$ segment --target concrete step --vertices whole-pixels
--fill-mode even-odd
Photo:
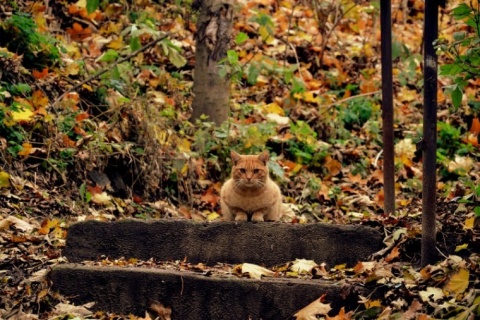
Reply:
[[[144,315],[151,303],[158,302],[172,309],[172,319],[214,320],[219,319],[290,319],[293,314],[324,294],[332,305],[334,314],[342,306],[353,308],[357,307],[358,294],[369,294],[363,288],[316,280],[289,279],[268,277],[259,280],[214,274],[207,276],[190,271],[186,272],[144,268],[96,267],[76,263],[87,260],[96,260],[101,257],[147,260],[151,258],[161,261],[186,260],[192,264],[203,263],[210,266],[219,263],[239,264],[246,262],[270,267],[284,264],[299,258],[313,260],[318,264],[325,262],[331,267],[338,264],[354,265],[382,248],[382,235],[374,229],[360,226],[339,226],[320,224],[251,223],[222,222],[204,223],[187,220],[162,220],[150,222],[131,220],[115,222],[86,221],[72,225],[69,230],[64,254],[72,264],[56,266],[51,273],[54,289],[78,304],[96,301],[95,309],[125,314]]]
[[[103,255],[113,258],[137,258],[143,260],[154,258],[158,260],[186,260],[192,263],[214,264],[218,262],[235,264],[247,262],[267,266],[279,265],[299,258],[313,260],[318,264],[325,262],[330,266],[345,263],[352,266],[382,248],[382,235],[372,228],[355,225],[304,224],[233,222],[218,222],[206,223],[189,220],[161,220],[150,222],[130,220],[116,222],[87,221],[72,225],[69,230],[64,254],[70,262],[80,262],[86,260],[94,260]]]
[[[56,266],[52,271],[53,290],[60,292],[74,303],[79,304],[95,301],[94,309],[113,312],[118,314],[144,316],[150,305],[158,302],[172,310],[171,320],[204,320],[291,319],[295,313],[322,295],[326,294],[326,303],[332,303],[334,315],[342,305],[351,310],[357,306],[358,294],[368,295],[364,288],[337,284],[328,281],[273,278],[268,277],[261,280],[241,278],[232,275],[222,277],[201,275],[190,271],[186,272],[139,268],[103,267],[92,267],[74,264]]]

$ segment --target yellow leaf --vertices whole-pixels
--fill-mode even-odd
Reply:
[[[412,141],[412,139],[403,139],[398,142],[395,146],[395,156],[399,158],[403,164],[409,167],[413,166],[412,165],[412,160],[414,157],[416,150],[416,146]]]
[[[465,230],[469,230],[474,228],[475,219],[474,215],[473,217],[470,217],[465,220],[464,229]]]
[[[7,172],[1,171],[0,171],[0,188],[8,188],[10,187],[10,183],[9,178],[10,180],[10,176]]]
[[[260,26],[259,29],[259,33],[263,41],[268,44],[272,44],[274,41],[274,36],[268,31],[267,27],[263,26]]]
[[[125,45],[123,41],[123,37],[121,36],[117,38],[116,39],[111,41],[107,46],[109,48],[116,50],[122,49]]]
[[[455,251],[456,252],[463,250],[468,248],[468,243],[467,243],[460,245],[456,246]]]
[[[379,300],[369,300],[364,303],[365,304],[365,308],[368,309],[375,307],[380,307],[381,305],[381,301]]]
[[[279,106],[276,102],[272,102],[272,103],[265,105],[262,109],[268,113],[268,114],[272,113],[284,116],[284,111],[281,106]]]
[[[461,268],[453,275],[452,275],[447,283],[444,288],[445,293],[450,295],[454,295],[456,297],[461,294],[468,288],[469,282],[469,270],[467,269]]]
[[[190,152],[191,144],[191,142],[186,139],[181,139],[178,143],[177,147],[179,151],[184,152]]]
[[[14,122],[27,122],[31,121],[34,115],[34,113],[30,108],[29,106],[22,106],[18,111],[14,111],[10,114],[12,114],[12,117],[11,117]]]
[[[411,90],[404,86],[402,86],[397,95],[399,100],[403,102],[411,102],[419,98],[416,90]]]
[[[257,279],[261,279],[262,276],[273,276],[274,272],[270,270],[254,264],[247,263],[243,263],[241,266],[241,273],[243,274],[248,273],[251,278]]]
[[[221,216],[216,212],[211,212],[213,213],[209,213],[207,216],[207,221],[211,221],[216,220]]]

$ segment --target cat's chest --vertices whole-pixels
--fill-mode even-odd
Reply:
[[[248,193],[231,192],[227,198],[227,203],[229,206],[241,208],[245,211],[252,212],[270,205],[275,201],[272,196],[270,192],[268,192],[268,188],[260,192]]]

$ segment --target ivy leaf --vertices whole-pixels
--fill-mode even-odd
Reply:
[[[132,37],[130,43],[130,47],[132,51],[136,51],[136,50],[140,49],[141,45],[140,40],[138,36],[134,36],[136,37]]]
[[[248,35],[243,32],[239,32],[236,37],[235,39],[235,43],[238,45],[239,45],[243,43],[247,40],[249,39]]]
[[[102,55],[96,60],[99,62],[111,62],[115,61],[118,57],[119,55],[117,51],[115,50],[110,49]]]
[[[478,206],[474,208],[474,212],[476,217],[480,217],[480,206]]]
[[[456,108],[460,107],[462,100],[463,94],[461,89],[457,86],[456,87],[452,92],[452,102],[455,108]]]
[[[99,6],[99,0],[87,0],[86,7],[88,15],[89,14],[93,13]]]
[[[464,18],[469,16],[471,12],[471,8],[465,3],[463,3],[454,8],[452,12],[453,15],[456,20],[460,20]]]

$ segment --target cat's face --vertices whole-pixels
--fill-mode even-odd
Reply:
[[[256,189],[263,188],[268,177],[268,169],[267,164],[269,155],[267,150],[258,155],[241,155],[232,150],[231,155],[233,163],[232,176],[235,182],[235,187]]]

